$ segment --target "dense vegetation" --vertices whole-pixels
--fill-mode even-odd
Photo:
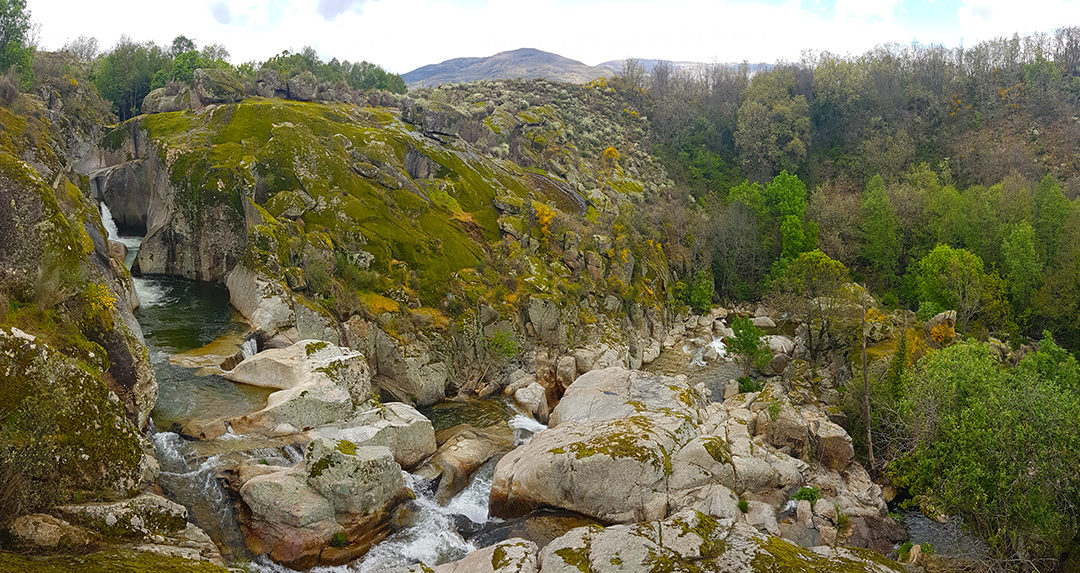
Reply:
[[[1069,348],[1080,346],[1080,203],[1080,174],[1071,143],[1080,133],[1080,28],[1067,28],[1050,35],[1004,38],[954,50],[938,46],[884,46],[854,58],[822,53],[751,75],[748,66],[676,67],[662,63],[648,76],[631,59],[613,84],[650,117],[653,152],[662,157],[677,186],[693,192],[700,207],[699,227],[675,237],[686,247],[682,277],[711,268],[719,299],[751,299],[763,294],[774,263],[816,248],[844,264],[887,303],[932,312],[952,307],[961,313],[961,326],[982,333],[1037,334],[1048,328]],[[919,280],[948,269],[947,282]]]
[[[703,268],[712,272],[718,301],[768,299],[809,326],[806,333],[842,347],[858,340],[860,293],[845,286],[850,279],[868,287],[886,309],[911,309],[924,322],[943,310],[957,311],[956,331],[944,325],[930,332],[901,327],[893,350],[871,368],[871,427],[879,460],[889,464],[891,477],[926,511],[959,514],[990,543],[1008,568],[1047,570],[1076,562],[1080,516],[1075,452],[1080,443],[1080,397],[1074,353],[1080,346],[1080,170],[1073,145],[1080,132],[1080,29],[1068,28],[1050,35],[1004,38],[954,50],[936,46],[883,46],[856,58],[819,53],[751,75],[748,66],[677,67],[661,63],[649,76],[631,60],[613,83],[651,122],[652,151],[663,159],[676,188],[695,197],[686,213],[667,204],[658,226],[668,232],[665,248],[677,277],[695,277]],[[861,382],[851,391],[850,432],[867,455]],[[733,348],[749,367],[757,348],[740,322]],[[1037,340],[1037,351],[1014,354],[1010,350]],[[819,350],[817,341],[807,340],[811,360]],[[880,322],[884,316],[872,308],[866,319]]]

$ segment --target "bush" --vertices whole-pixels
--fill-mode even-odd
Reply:
[[[1029,354],[1014,368],[1005,368],[991,346],[972,342],[959,343],[930,354],[904,375],[905,392],[900,404],[905,441],[913,446],[889,468],[895,485],[907,488],[918,503],[939,512],[961,515],[1003,557],[1023,556],[1027,559],[1055,558],[1076,548],[1080,511],[1080,459],[1069,453],[1080,449],[1080,396],[1075,389],[1080,370],[1076,360],[1045,335],[1038,352]]]
[[[804,486],[799,489],[793,497],[792,499],[799,501],[804,500],[809,501],[812,507],[813,507],[820,498],[820,489],[813,487],[808,487]]]
[[[690,287],[689,296],[689,304],[697,313],[702,313],[711,308],[714,291],[714,286],[711,274],[705,270],[701,270],[696,274]]]
[[[344,533],[342,532],[336,532],[332,537],[330,542],[330,546],[336,548],[344,548],[348,543]]]
[[[748,513],[748,504],[747,500],[739,498],[738,505],[739,510],[743,513]]]
[[[764,370],[772,360],[773,355],[767,344],[762,339],[764,331],[754,325],[748,318],[738,317],[733,320],[732,326],[735,336],[727,341],[728,347],[736,356],[743,368],[744,378],[748,377],[752,369]],[[742,383],[740,378],[740,388],[742,388]]]
[[[743,376],[738,379],[739,387],[741,393],[746,393],[757,392],[761,390],[762,386],[760,382],[748,376]]]
[[[925,300],[920,302],[917,312],[917,317],[919,321],[926,322],[938,314],[944,311],[945,309],[935,302]]]

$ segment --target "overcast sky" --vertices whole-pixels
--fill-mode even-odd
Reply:
[[[122,36],[168,45],[177,34],[193,38],[198,44],[221,43],[232,53],[232,63],[267,59],[283,50],[312,45],[324,59],[369,60],[397,73],[456,57],[481,56],[523,47],[539,48],[591,64],[630,57],[709,62],[798,60],[803,49],[857,54],[884,42],[942,43],[950,47],[1014,33],[1049,32],[1058,27],[1080,25],[1080,0],[486,0],[187,0],[183,2],[134,0],[29,0],[28,7],[39,28],[40,46],[54,50],[80,35],[95,36],[106,50]]]

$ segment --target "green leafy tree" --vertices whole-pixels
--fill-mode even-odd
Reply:
[[[97,72],[94,77],[94,81],[101,95],[113,104],[114,110],[122,121],[140,113],[142,101],[151,89],[154,76],[169,65],[168,56],[162,48],[152,43],[139,44],[124,36],[112,50],[100,59]]]
[[[1048,174],[1034,189],[1035,219],[1034,223],[1036,244],[1040,249],[1039,255],[1042,261],[1053,261],[1057,254],[1069,215],[1071,204],[1065,196],[1060,185]]]
[[[708,310],[711,306],[714,293],[714,285],[711,273],[705,270],[700,270],[695,276],[689,290],[689,305],[697,312],[702,313]]]
[[[763,369],[768,365],[773,356],[768,346],[762,338],[764,334],[763,330],[753,325],[752,321],[745,317],[736,317],[731,324],[735,336],[727,341],[728,347],[735,355],[743,370],[744,376],[749,376],[754,368]]]
[[[0,0],[0,73],[4,73],[14,66],[19,67],[21,73],[32,73],[31,64],[32,56],[30,48],[26,45],[27,35],[30,28],[30,13],[26,8],[26,0]]]
[[[1004,367],[987,344],[960,343],[928,355],[905,375],[905,397],[902,403],[904,425],[910,449],[892,467],[894,483],[907,487],[917,501],[936,511],[964,515],[966,523],[989,541],[1002,557],[1028,559],[1056,558],[1074,548],[1080,520],[1080,458],[1067,454],[1080,446],[1080,402],[1073,386],[1078,375],[1076,361],[1059,350],[1051,339],[1036,353],[1029,354],[1015,370]]]
[[[983,261],[976,255],[964,249],[955,249],[947,245],[940,244],[915,265],[915,278],[919,300],[923,303],[929,303],[939,308],[957,310],[957,327],[963,331],[969,326],[973,318],[981,312],[988,312],[999,305],[1000,301],[996,300],[1001,281],[984,271]]]
[[[897,266],[901,252],[901,245],[897,219],[890,198],[886,192],[884,182],[880,176],[876,176],[870,180],[862,196],[861,209],[863,247],[862,253],[878,284],[886,289],[890,288],[895,280]]]
[[[817,353],[824,348],[830,337],[837,339],[846,334],[847,330],[859,322],[861,309],[858,305],[861,289],[849,283],[847,268],[841,263],[832,259],[819,250],[815,250],[801,254],[793,260],[781,260],[773,270],[769,296],[773,307],[786,309],[801,321],[807,328],[807,347],[810,352],[812,366],[816,361]]]
[[[742,203],[757,215],[759,220],[759,228],[763,230],[762,241],[763,247],[775,257],[794,258],[803,252],[813,249],[816,242],[817,228],[814,222],[805,220],[806,202],[806,185],[795,175],[783,171],[772,179],[766,187],[747,180],[731,189],[729,193],[729,201]]]
[[[1004,266],[1008,273],[1010,295],[1014,306],[1019,309],[1027,306],[1033,293],[1039,286],[1043,269],[1043,265],[1036,252],[1034,228],[1026,221],[1022,221],[1013,227],[1003,240],[1001,248]]]

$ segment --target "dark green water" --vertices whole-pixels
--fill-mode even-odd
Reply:
[[[193,419],[211,419],[239,415],[262,408],[270,391],[265,389],[235,384],[215,375],[199,376],[196,371],[171,364],[168,359],[175,354],[201,347],[224,335],[244,333],[246,328],[229,305],[227,290],[222,286],[165,277],[138,277],[135,283],[141,303],[135,314],[142,327],[158,382],[159,396],[151,417],[159,430],[168,430]]]
[[[418,410],[431,421],[436,432],[461,424],[468,423],[475,427],[482,428],[505,423],[514,415],[504,399],[497,396],[464,402],[446,401]]]

